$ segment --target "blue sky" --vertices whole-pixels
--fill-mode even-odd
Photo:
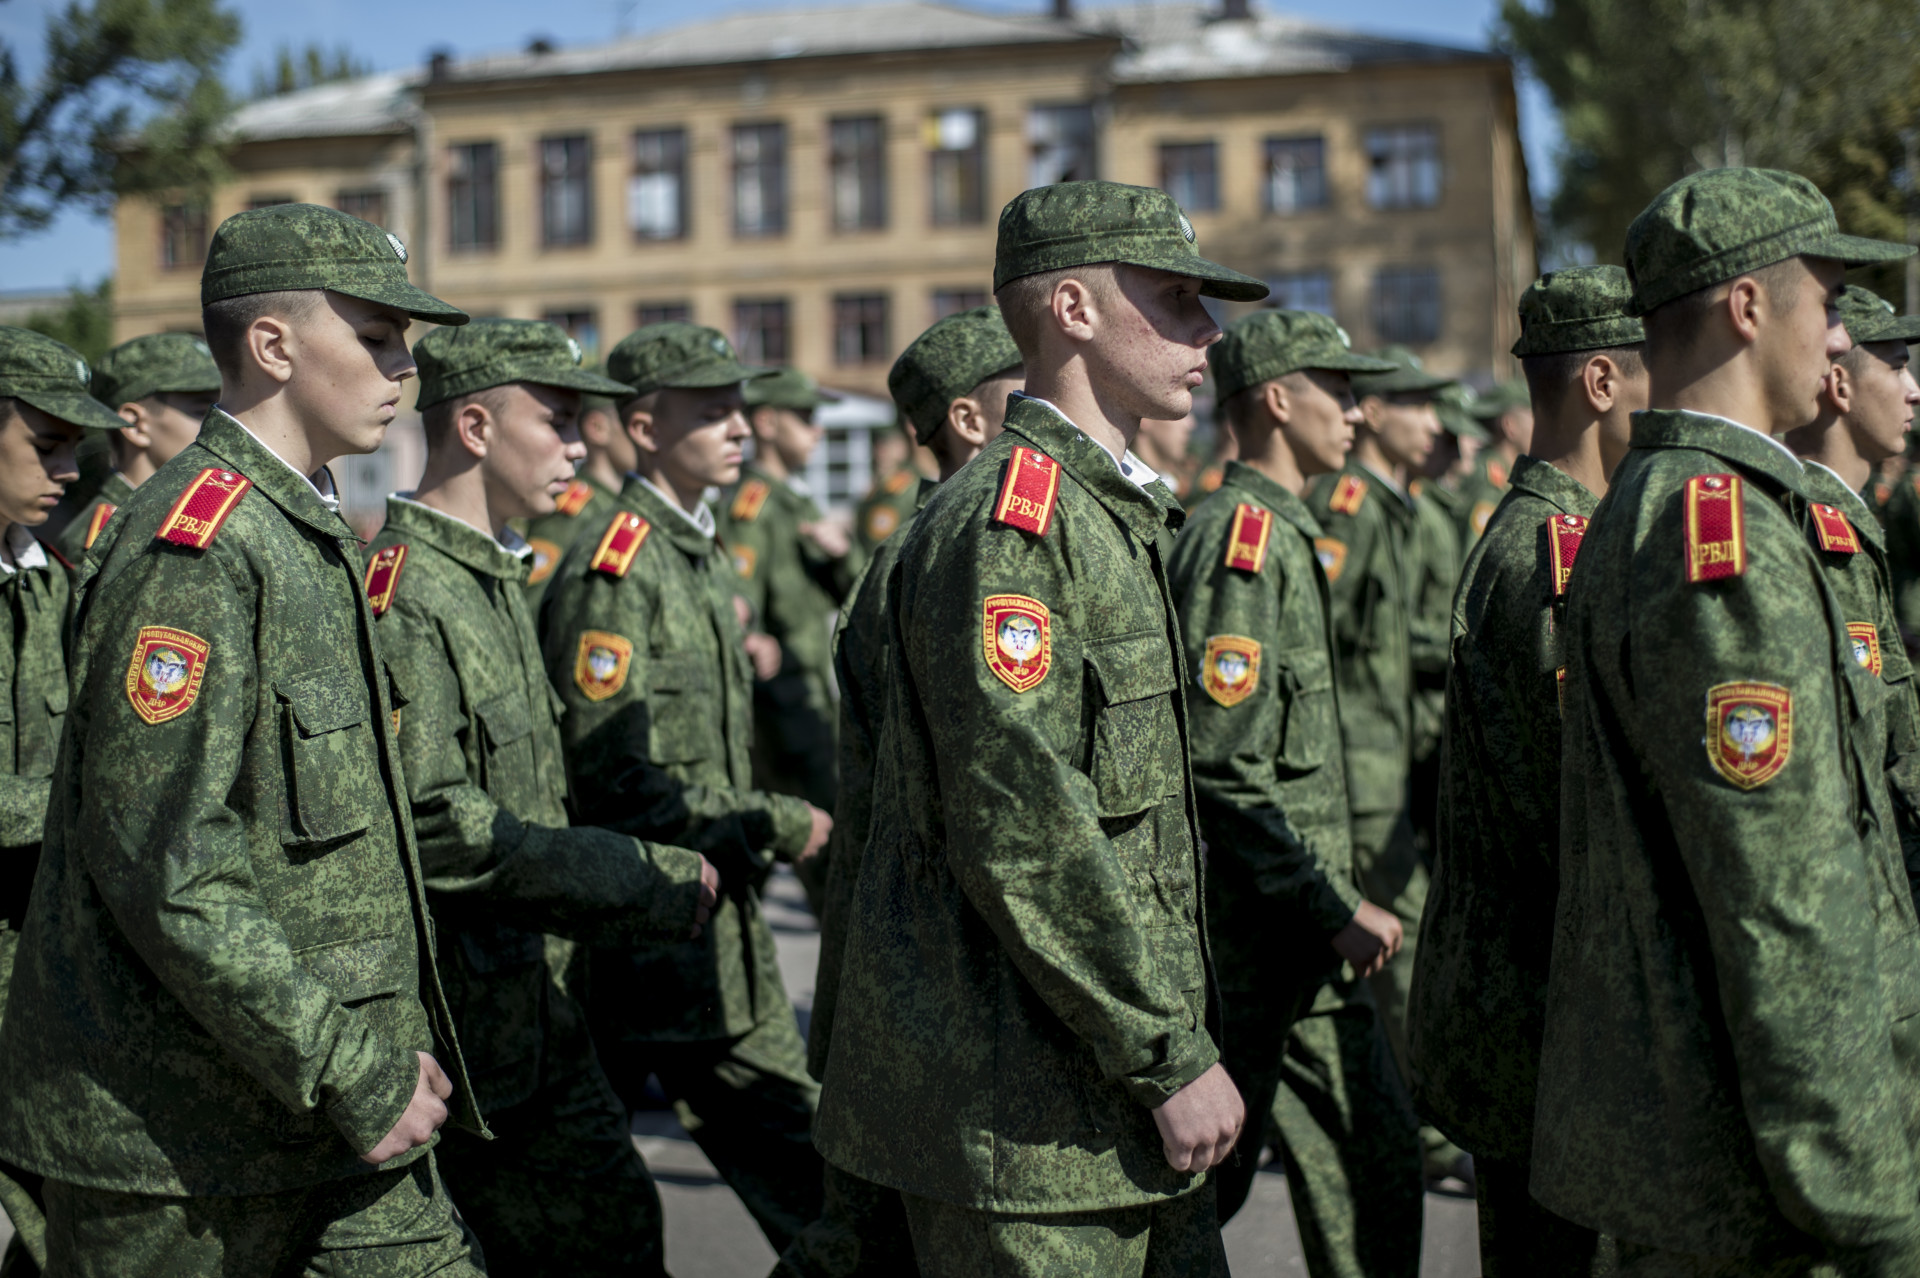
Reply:
[[[242,16],[245,39],[228,66],[228,82],[241,93],[249,88],[254,70],[269,63],[277,46],[344,45],[379,71],[420,64],[432,48],[446,46],[460,57],[520,47],[537,34],[567,45],[602,42],[617,35],[671,27],[726,12],[786,7],[840,7],[850,0],[572,0],[540,7],[537,19],[523,0],[306,0],[295,6],[283,0],[226,0]],[[1286,12],[1343,26],[1473,45],[1484,44],[1498,5],[1493,0],[1253,0],[1259,11]],[[39,236],[0,245],[0,290],[48,288],[96,280],[113,269],[108,222],[73,214]],[[14,49],[24,75],[36,71],[47,17],[67,0],[8,0],[0,5],[0,38]],[[1536,195],[1545,195],[1556,133],[1548,104],[1536,87],[1524,86],[1521,122]],[[980,9],[1038,12],[1051,0],[962,0]]]

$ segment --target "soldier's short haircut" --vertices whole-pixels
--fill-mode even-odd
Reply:
[[[1551,416],[1558,413],[1580,382],[1586,365],[1596,356],[1606,356],[1627,376],[1636,375],[1644,369],[1644,346],[1636,345],[1525,356],[1520,359],[1532,402],[1542,414]]]
[[[256,320],[270,315],[297,322],[309,317],[324,296],[324,290],[312,289],[246,294],[213,302],[203,308],[202,317],[205,340],[216,365],[223,375],[238,378],[242,372],[246,332]]]
[[[994,295],[1013,341],[1027,363],[1034,362],[1039,352],[1041,335],[1050,310],[1051,298],[1059,283],[1069,278],[1078,278],[1092,289],[1097,297],[1105,297],[1114,279],[1114,263],[1097,263],[1032,274],[1009,281]]]
[[[1681,357],[1691,352],[1709,314],[1720,299],[1719,293],[1734,281],[1723,281],[1675,298],[1650,311],[1643,317],[1647,351]],[[1746,273],[1759,283],[1771,302],[1783,309],[1791,309],[1798,299],[1798,289],[1806,276],[1796,268],[1800,258],[1790,258]]]
[[[423,439],[429,453],[444,445],[449,430],[459,410],[469,404],[480,404],[496,417],[502,412],[507,401],[507,386],[497,386],[456,396],[431,406],[421,412]]]

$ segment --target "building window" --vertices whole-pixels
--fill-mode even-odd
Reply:
[[[456,251],[494,250],[499,244],[498,193],[498,147],[491,142],[450,146],[448,189],[450,247]]]
[[[1402,209],[1434,207],[1440,199],[1441,163],[1437,128],[1430,123],[1369,129],[1365,137],[1369,164],[1367,191],[1368,203],[1376,209]]]
[[[884,228],[886,221],[885,186],[885,139],[884,120],[877,116],[836,119],[830,122],[831,192],[834,230],[851,231]]]
[[[379,190],[341,191],[336,197],[336,207],[341,211],[376,225],[385,226],[387,219],[386,192]]]
[[[592,240],[591,140],[584,135],[542,139],[541,144],[541,195],[543,242],[548,247],[586,245]]]
[[[732,132],[733,154],[734,226],[736,235],[747,237],[782,235],[786,228],[786,133],[784,124],[735,125]]]
[[[987,290],[971,289],[940,289],[933,292],[933,309],[935,322],[955,314],[987,304],[990,299]]]
[[[249,210],[253,210],[290,204],[297,202],[291,194],[275,194],[253,195],[249,197],[247,206]]]
[[[1216,152],[1216,144],[1210,141],[1197,143],[1178,143],[1162,144],[1159,149],[1160,167],[1160,185],[1181,209],[1188,211],[1216,211],[1219,207]]]
[[[884,295],[843,295],[835,297],[835,361],[844,366],[883,362],[889,358],[888,331],[888,298]]]
[[[560,327],[581,346],[585,362],[592,363],[599,358],[599,339],[597,314],[594,310],[586,308],[548,308],[543,313],[543,319]]]
[[[1094,127],[1092,107],[1086,104],[1033,107],[1028,116],[1029,169],[1028,187],[1037,187],[1068,181],[1086,180],[1096,178]]]
[[[1283,214],[1324,207],[1328,201],[1323,138],[1317,137],[1292,138],[1269,137],[1266,141],[1266,175],[1264,201],[1267,211]]]
[[[691,323],[692,311],[690,304],[683,302],[641,303],[635,309],[635,327],[642,327],[662,323]]]
[[[1306,271],[1281,274],[1267,279],[1271,290],[1268,305],[1282,309],[1309,311],[1329,315],[1333,315],[1333,287],[1331,274],[1326,271]]]
[[[1441,313],[1439,271],[1431,267],[1383,267],[1376,273],[1373,286],[1372,313],[1374,329],[1382,341],[1411,344],[1431,343],[1439,337]]]
[[[735,345],[740,359],[749,364],[766,365],[785,365],[789,358],[789,329],[788,304],[784,299],[735,301],[734,310]]]
[[[985,221],[985,112],[975,109],[953,109],[936,112],[928,119],[927,134],[930,165],[932,223],[937,226],[976,224]]]
[[[686,134],[684,129],[635,132],[633,136],[634,169],[628,192],[628,213],[630,229],[638,240],[670,240],[684,237],[687,225]]]
[[[162,228],[161,262],[164,267],[197,267],[204,263],[208,241],[208,212],[204,205],[197,203],[181,203],[162,206]]]

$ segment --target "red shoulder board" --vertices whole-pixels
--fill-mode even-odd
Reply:
[[[108,521],[118,508],[113,503],[101,502],[95,508],[88,525],[83,544],[83,549],[90,549]]]
[[[556,499],[556,506],[559,512],[569,517],[577,516],[590,500],[593,493],[592,487],[584,481],[576,479]]]
[[[156,533],[156,538],[202,550],[209,545],[240,500],[253,485],[250,480],[234,471],[208,467],[201,471],[181,494]]]
[[[1548,540],[1555,596],[1564,597],[1577,555],[1590,522],[1587,517],[1560,513],[1547,520]]]
[[[1408,494],[1417,500],[1424,494],[1424,479],[1415,479],[1408,486]]]
[[[371,557],[365,578],[364,589],[372,610],[376,616],[382,616],[391,607],[408,551],[406,544],[397,544],[381,550]]]
[[[1224,560],[1227,567],[1258,574],[1262,569],[1272,528],[1273,514],[1262,507],[1248,503],[1239,503],[1236,507]]]
[[[590,563],[591,570],[604,572],[615,578],[624,578],[634,557],[649,535],[651,526],[649,522],[637,514],[627,511],[616,513],[599,542]]]
[[[1736,475],[1724,474],[1696,476],[1688,480],[1685,491],[1685,520],[1686,566],[1688,581],[1697,583],[1742,575],[1746,571],[1747,561],[1744,531],[1743,483]]]
[[[760,479],[748,479],[738,490],[730,510],[731,519],[741,522],[750,522],[756,519],[770,492],[770,486]]]
[[[1847,554],[1857,554],[1861,548],[1857,533],[1845,514],[1836,507],[1822,503],[1812,503],[1811,510],[1821,550]]]
[[[916,477],[915,473],[908,468],[903,467],[887,478],[884,488],[887,493],[897,495],[903,492],[912,482]]]
[[[1329,509],[1334,512],[1351,516],[1357,514],[1364,502],[1368,489],[1367,481],[1357,476],[1343,475],[1339,480],[1329,502]]]
[[[993,516],[996,521],[1038,535],[1044,535],[1049,527],[1057,495],[1060,473],[1060,463],[1038,451],[1021,446],[1013,449]]]
[[[1486,476],[1488,480],[1494,487],[1503,489],[1508,486],[1510,477],[1506,466],[1498,460],[1489,460],[1486,469]]]

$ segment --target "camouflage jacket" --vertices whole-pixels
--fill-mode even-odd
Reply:
[[[1436,860],[1410,994],[1409,1034],[1416,1098],[1422,1113],[1460,1144],[1484,1156],[1525,1160],[1530,1154],[1545,991],[1559,878],[1561,739],[1559,680],[1564,603],[1554,565],[1556,534],[1564,565],[1573,563],[1585,524],[1598,502],[1589,490],[1549,464],[1523,456],[1514,469],[1511,488],[1466,561],[1451,623],[1452,659],[1442,756]]]
[[[1434,497],[1439,485],[1416,483],[1413,533],[1410,544],[1410,656],[1413,672],[1411,757],[1416,761],[1430,760],[1438,753],[1442,733],[1454,594],[1460,578],[1462,554],[1460,538],[1445,506]]]
[[[876,485],[857,506],[855,514],[855,532],[863,552],[869,557],[915,515],[932,485],[908,464]]]
[[[732,599],[735,582],[715,540],[639,479],[630,479],[608,524],[626,520],[626,534],[639,539],[625,564],[600,553],[610,529],[580,538],[564,557],[543,604],[541,631],[548,676],[565,703],[560,726],[576,820],[695,850],[714,860],[723,878],[723,898],[699,940],[637,954],[608,950],[593,957],[592,999],[609,1009],[602,1031],[640,1040],[706,1040],[737,1036],[770,1017],[790,1014],[757,891],[775,856],[792,857],[804,848],[812,823],[803,800],[750,789],[751,676]]]
[[[530,550],[525,588],[532,615],[537,616],[548,583],[564,555],[581,536],[603,532],[617,505],[616,496],[582,472],[561,498],[554,513],[527,521],[520,531]]]
[[[90,1187],[151,1195],[253,1195],[370,1173],[357,1155],[379,1143],[412,1100],[420,1051],[432,1051],[455,1084],[454,1122],[483,1131],[432,960],[432,935],[392,728],[395,705],[361,585],[362,557],[353,533],[307,481],[217,409],[200,435],[118,511],[82,569],[71,680],[73,699],[53,780],[44,851],[22,934],[7,1019],[0,1034],[0,1157],[47,1176]]]
[[[1893,582],[1896,616],[1910,653],[1920,653],[1920,469],[1914,469],[1894,485],[1883,509],[1886,549]]]
[[[1472,547],[1483,534],[1494,511],[1508,489],[1511,479],[1505,459],[1489,444],[1483,448],[1455,491],[1455,500],[1449,504],[1462,554]]]
[[[1840,606],[1786,502],[1807,496],[1805,469],[1771,439],[1720,418],[1662,410],[1636,415],[1631,449],[1596,512],[1571,577],[1567,618],[1561,873],[1541,1059],[1531,1193],[1567,1219],[1637,1243],[1699,1255],[1827,1255],[1846,1273],[1914,1273],[1920,1239],[1920,927],[1900,863],[1872,830],[1887,819],[1882,763],[1864,721],[1887,697],[1886,685],[1854,662]]]
[[[1411,655],[1414,505],[1368,468],[1351,459],[1342,471],[1319,478],[1310,491],[1307,506],[1325,533],[1315,544],[1330,587],[1335,647],[1335,668],[1351,810],[1357,814],[1397,811],[1406,805],[1412,734],[1413,667]]]
[[[1198,814],[1210,849],[1207,905],[1211,950],[1223,989],[1250,991],[1326,978],[1339,961],[1325,941],[1350,922],[1361,900],[1352,869],[1347,798],[1335,689],[1328,585],[1314,547],[1323,532],[1300,498],[1251,467],[1229,461],[1221,487],[1195,510],[1178,536],[1168,571],[1180,616],[1185,668],[1190,674],[1189,726]]]
[[[719,502],[719,538],[728,549],[739,578],[735,588],[751,605],[756,627],[780,641],[783,661],[778,679],[804,682],[808,701],[821,713],[829,712],[828,677],[833,614],[848,593],[865,555],[857,546],[844,559],[831,558],[799,531],[800,526],[822,518],[816,503],[787,483],[748,466],[739,484]]]
[[[694,916],[700,867],[695,854],[590,827],[568,828],[558,714],[522,590],[528,564],[490,535],[423,505],[397,497],[388,499],[386,524],[373,544],[368,585],[392,675],[406,703],[400,719],[400,751],[432,910],[441,928],[438,963],[483,1112],[527,1100],[542,1076],[550,1004],[566,998],[549,978],[543,933],[608,944],[640,946],[684,939]]]
[[[0,653],[0,746],[5,750],[0,771],[0,1014],[5,1010],[7,979],[18,930],[23,920],[39,854],[61,726],[69,702],[63,636],[70,596],[67,573],[24,526],[0,526],[0,535],[22,562],[11,571],[0,569],[0,598],[5,601],[10,641]]]
[[[69,563],[78,567],[93,542],[97,540],[106,519],[131,498],[135,489],[118,470],[108,474],[98,493],[62,530],[55,540],[56,547]],[[96,518],[102,526],[96,528]],[[105,514],[99,513],[106,507]]]
[[[1201,1183],[1168,1167],[1150,1110],[1218,1061],[1200,902],[1201,872],[1188,772],[1179,634],[1166,579],[1170,512],[1120,473],[1111,456],[1041,401],[1018,399],[1003,434],[935,493],[900,544],[888,636],[899,674],[890,681],[869,838],[854,897],[816,1140],[828,1161],[878,1183],[974,1209],[1019,1212],[1076,1211],[1158,1201]]]

